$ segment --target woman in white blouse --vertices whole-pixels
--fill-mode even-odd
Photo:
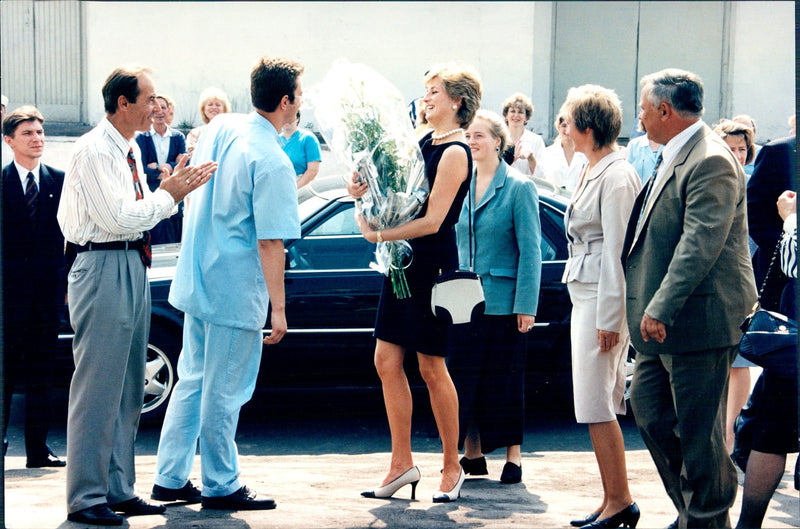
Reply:
[[[584,154],[575,150],[574,142],[566,134],[567,126],[563,107],[559,112],[554,124],[558,134],[552,145],[546,147],[541,163],[545,178],[558,188],[562,188],[571,192],[576,188],[581,171],[587,160]]]
[[[545,146],[543,139],[537,134],[525,128],[533,113],[534,109],[530,99],[522,93],[515,93],[506,99],[503,104],[502,113],[508,127],[510,136],[509,146],[503,154],[503,158],[505,162],[525,175],[543,179],[545,175],[540,163],[544,154]]]

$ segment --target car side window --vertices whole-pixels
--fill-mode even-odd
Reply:
[[[299,239],[291,242],[287,248],[289,270],[307,271],[316,270],[345,270],[368,269],[370,261],[374,259],[375,245],[364,239],[355,221],[353,203],[342,203],[338,208],[331,210],[329,214]]]
[[[352,207],[343,207],[323,222],[311,230],[306,237],[332,236],[345,235],[356,235],[361,236],[361,233],[355,221],[354,212]]]
[[[563,213],[541,201],[540,203],[541,239],[542,262],[548,261],[563,260],[567,259],[566,250],[566,239]]]

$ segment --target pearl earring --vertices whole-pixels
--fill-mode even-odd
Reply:
[[[459,107],[455,104],[453,104],[452,107],[453,110],[457,110],[458,108]]]

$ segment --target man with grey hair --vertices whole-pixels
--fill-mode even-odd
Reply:
[[[631,388],[631,405],[640,431],[659,472],[667,492],[679,512],[674,527],[730,527],[728,511],[736,497],[737,474],[726,448],[724,436],[729,369],[738,349],[741,333],[739,326],[757,298],[747,240],[746,185],[744,172],[724,142],[700,119],[703,111],[703,87],[700,78],[691,72],[671,68],[644,77],[641,82],[640,118],[651,139],[665,146],[653,173],[634,204],[622,256],[626,276],[627,320],[638,358]]]

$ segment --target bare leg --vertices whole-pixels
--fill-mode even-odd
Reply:
[[[448,371],[443,357],[432,356],[418,353],[418,360],[420,372],[428,388],[432,408],[439,432],[443,448],[444,466],[439,490],[445,492],[451,490],[456,484],[459,478],[461,470],[458,460],[458,452],[457,448],[459,431],[458,416],[458,398],[456,390]]]
[[[515,463],[517,466],[521,466],[521,454],[520,445],[515,445],[507,447],[507,453],[506,458],[507,462]]]
[[[751,387],[750,369],[747,367],[730,368],[730,373],[726,417],[726,445],[729,454],[732,453],[734,444],[734,435],[733,428],[734,422],[740,411],[747,403]]]
[[[770,454],[752,450],[749,456],[746,469],[743,491],[741,512],[736,528],[741,529],[760,528],[770,501],[784,473],[786,461],[786,454]]]
[[[414,466],[411,448],[411,421],[413,405],[412,398],[407,378],[403,368],[404,352],[402,347],[381,340],[377,340],[374,360],[377,372],[381,380],[384,399],[390,429],[392,454],[389,471],[381,484],[383,487]]]
[[[615,420],[610,422],[589,424],[589,430],[593,446],[600,470],[604,493],[604,507],[599,519],[606,519],[623,510],[633,503],[628,484],[626,465],[624,441],[618,422]]]
[[[470,424],[465,438],[465,456],[469,459],[474,459],[483,456],[479,432],[474,424]]]

